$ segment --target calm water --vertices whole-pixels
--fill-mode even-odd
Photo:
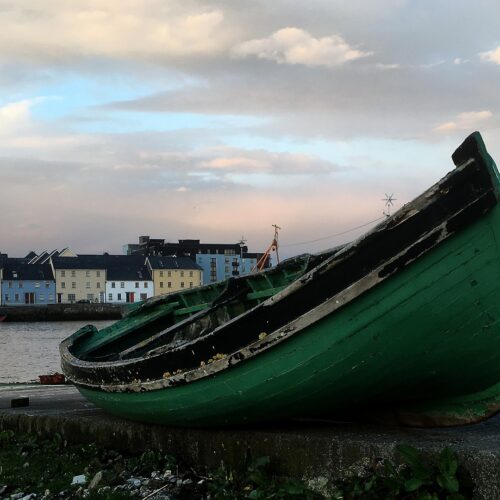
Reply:
[[[61,340],[65,338],[89,322],[85,321],[74,321],[70,322],[36,322],[16,323],[0,322],[0,383],[25,382],[38,379],[38,375],[45,374],[57,371],[61,372],[58,347]],[[99,329],[114,322],[112,321],[94,321],[93,324]]]

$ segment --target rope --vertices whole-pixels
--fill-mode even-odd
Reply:
[[[367,226],[386,218],[386,216],[383,216],[366,223],[346,230],[338,233],[333,234],[320,238],[312,240],[300,242],[285,244],[280,244],[280,247],[287,247],[296,246],[323,241],[334,237],[343,235],[356,230]]]

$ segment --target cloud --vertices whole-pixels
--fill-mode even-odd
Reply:
[[[371,55],[371,52],[364,52],[352,47],[339,35],[332,35],[320,38],[315,38],[306,31],[293,27],[286,27],[275,32],[267,38],[253,39],[239,44],[234,47],[232,52],[235,57],[244,58],[250,56],[255,56],[260,59],[270,60],[282,64],[334,67],[341,65],[347,62]]]
[[[465,130],[474,129],[479,123],[492,117],[493,113],[487,110],[482,111],[464,112],[459,114],[455,121],[451,121],[443,123],[432,129],[436,132],[449,132],[457,130]]]
[[[483,62],[491,62],[500,65],[500,46],[499,46],[494,49],[489,51],[483,52],[479,54],[480,58]]]
[[[331,173],[339,170],[338,166],[314,156],[302,154],[281,153],[271,152],[263,150],[244,150],[236,148],[225,148],[222,150],[213,150],[208,153],[215,155],[211,159],[199,161],[197,165],[200,170],[206,169],[216,173],[230,172],[235,173],[242,173],[247,175],[260,174],[287,175],[302,175],[326,173]]]
[[[84,0],[77,3],[55,0],[41,4],[12,3],[10,7],[0,9],[0,58],[37,61],[45,61],[73,63],[72,58],[85,59],[90,57],[115,58],[128,60],[149,59],[163,60],[169,58],[208,55],[224,51],[232,42],[231,29],[224,24],[224,12],[219,8],[206,8],[194,6],[191,10],[174,1],[166,3],[161,0]]]

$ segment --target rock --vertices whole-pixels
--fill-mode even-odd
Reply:
[[[23,468],[28,468],[29,467],[29,463],[27,462],[23,464]]]
[[[102,481],[103,477],[103,471],[98,471],[94,476],[90,482],[88,486],[88,489],[91,490],[95,489],[100,483]]]
[[[12,494],[10,497],[11,500],[16,500],[21,499],[24,495],[25,494],[21,492],[21,493]]]
[[[0,485],[0,495],[1,495],[7,490],[8,486],[9,485]]]
[[[193,483],[193,481],[192,480],[188,478],[188,479],[183,480],[182,483],[184,485],[188,485]]]
[[[131,485],[135,488],[139,488],[140,487],[142,483],[140,479],[135,478],[131,478],[127,480],[127,483]]]
[[[26,495],[22,497],[22,500],[31,500],[36,498],[36,494],[32,493],[27,495]]]
[[[85,474],[80,474],[82,475],[77,475],[73,477],[71,485],[85,484],[87,482],[87,478],[86,478]]]

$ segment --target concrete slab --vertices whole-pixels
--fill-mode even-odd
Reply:
[[[401,443],[409,444],[433,456],[447,446],[456,451],[461,462],[469,471],[476,485],[476,497],[484,499],[500,499],[500,415],[485,422],[470,426],[440,429],[416,429],[391,426],[367,425],[328,421],[304,421],[276,427],[213,429],[182,429],[126,421],[107,414],[85,400],[73,386],[14,385],[0,387],[0,429],[10,429],[50,436],[57,432],[70,442],[94,442],[100,445],[124,450],[137,451],[156,449],[178,456],[193,466],[217,467],[221,461],[233,465],[239,464],[247,451],[254,457],[269,455],[280,474],[322,483],[360,472],[363,468],[377,460],[388,458],[397,461],[394,448]],[[10,408],[11,398],[27,397],[31,400],[28,407]]]

